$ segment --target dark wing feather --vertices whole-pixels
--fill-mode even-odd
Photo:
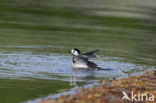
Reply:
[[[97,58],[96,53],[97,52],[99,52],[99,50],[94,50],[89,52],[83,53],[81,53],[81,56],[84,58],[89,58],[87,59],[92,58]]]
[[[96,68],[97,66],[94,62],[88,61],[88,64],[87,64],[89,68]]]

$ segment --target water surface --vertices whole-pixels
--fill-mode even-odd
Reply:
[[[118,0],[118,2],[115,0],[79,0],[75,1],[71,0],[64,0],[62,1],[54,0],[2,0],[0,2],[0,92],[0,102],[7,103],[16,103],[46,96],[60,92],[73,87],[95,82],[99,80],[125,77],[128,75],[123,72],[129,72],[132,74],[143,72],[152,68],[155,68],[156,58],[156,12],[156,0]],[[108,68],[114,70],[108,71],[73,70],[71,64],[71,55],[67,52],[75,47],[80,49],[83,51],[87,51],[95,49],[100,49],[99,55],[99,59],[93,59],[93,61],[103,68]]]

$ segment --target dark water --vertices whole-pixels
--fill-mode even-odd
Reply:
[[[50,94],[54,94],[73,87],[95,82],[99,80],[110,79],[113,77],[125,77],[128,75],[122,72],[123,71],[130,72],[131,74],[143,72],[147,70],[155,68],[156,64],[156,0],[117,0],[119,1],[111,0],[108,1],[104,0],[79,0],[75,1],[71,0],[64,0],[62,1],[54,0],[2,0],[0,2],[0,92],[0,102],[5,103],[16,103],[35,99],[48,96]],[[93,59],[100,67],[114,69],[110,71],[99,71],[77,70],[73,70],[71,64],[71,55],[67,52],[75,47],[79,48],[83,51],[86,51],[96,49],[100,49],[99,58],[97,59]]]

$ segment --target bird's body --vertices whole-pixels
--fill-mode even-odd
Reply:
[[[98,57],[94,54],[100,50],[96,50],[84,53],[81,53],[80,50],[75,48],[76,49],[72,49],[71,52],[73,55],[72,61],[73,63],[73,68],[83,68],[98,69],[102,69],[98,67],[97,66],[94,62],[89,61],[90,58],[94,58]]]
[[[78,57],[73,57],[73,68],[88,68],[88,66],[85,60],[82,59]]]

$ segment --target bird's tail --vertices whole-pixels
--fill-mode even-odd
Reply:
[[[97,70],[108,70],[109,71],[114,69],[108,68],[106,68],[96,67]]]

